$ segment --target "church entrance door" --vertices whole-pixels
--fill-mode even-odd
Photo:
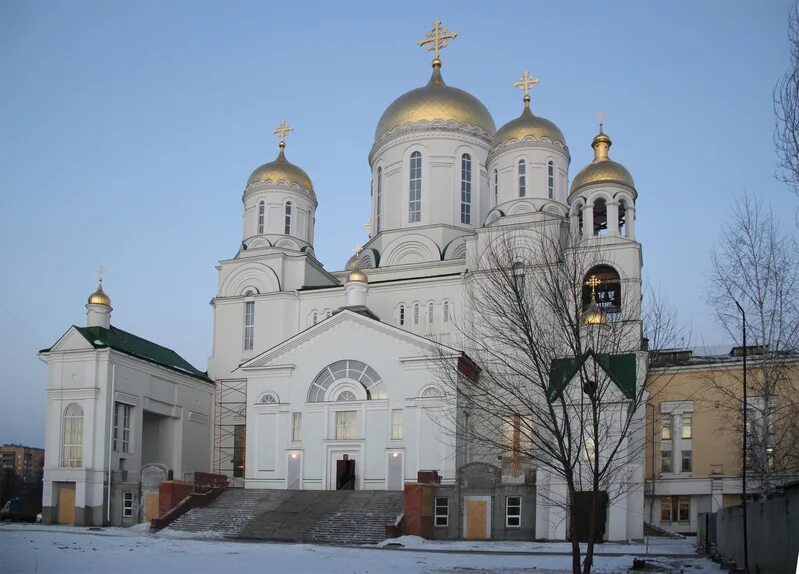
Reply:
[[[336,463],[336,490],[354,490],[356,478],[355,469],[355,460],[349,459],[347,455],[344,455],[343,459],[337,460]]]
[[[57,520],[59,524],[74,524],[75,520],[75,483],[71,484],[60,484],[58,488],[57,515]]]
[[[464,538],[469,539],[490,539],[491,535],[491,496],[464,496],[465,505],[464,528]]]

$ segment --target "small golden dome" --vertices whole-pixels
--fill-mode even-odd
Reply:
[[[592,162],[577,173],[572,182],[570,193],[574,193],[583,187],[593,184],[604,183],[621,184],[635,189],[634,181],[629,171],[622,165],[610,159],[608,153],[613,141],[602,131],[602,127],[600,124],[600,132],[594,139],[592,143],[595,157]]]
[[[94,304],[103,305],[111,307],[111,301],[107,294],[103,291],[102,284],[102,278],[98,283],[97,290],[91,294],[88,298],[88,304]]]
[[[360,269],[359,258],[359,253],[352,256],[348,261],[344,269],[349,272],[347,278],[347,282],[356,281],[364,283],[368,283],[368,279],[365,273]]]
[[[424,121],[453,121],[458,123],[480,128],[492,136],[495,131],[495,124],[487,108],[475,97],[463,90],[448,86],[444,83],[440,69],[440,61],[436,60],[433,64],[433,72],[427,85],[410,91],[393,101],[387,108],[379,120],[375,134],[376,141],[387,132],[399,126]]]
[[[581,319],[581,323],[584,325],[607,325],[608,321],[605,315],[598,306],[595,301],[592,300],[582,314]]]
[[[508,122],[497,131],[492,141],[492,148],[514,140],[521,141],[526,137],[530,137],[539,140],[543,138],[548,138],[553,142],[559,142],[565,147],[567,147],[565,137],[559,128],[552,122],[542,117],[536,116],[531,112],[529,104],[530,98],[526,95],[524,99],[525,105],[522,114],[518,117]]]
[[[299,167],[289,162],[285,157],[284,149],[286,144],[281,141],[279,155],[274,161],[261,165],[253,171],[247,182],[246,187],[250,186],[257,183],[274,183],[295,184],[306,189],[314,196],[314,190],[313,185],[307,173]]]

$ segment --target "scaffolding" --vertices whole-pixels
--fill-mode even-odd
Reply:
[[[231,486],[243,486],[245,453],[246,449],[245,437],[246,421],[246,379],[228,380],[217,379],[215,383],[215,411],[213,464],[214,472],[226,475],[230,482]]]

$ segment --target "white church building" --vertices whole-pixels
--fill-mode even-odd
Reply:
[[[516,85],[525,92],[519,116],[498,129],[488,109],[473,94],[445,84],[438,50],[446,45],[447,32],[437,24],[425,40],[435,53],[429,82],[394,99],[379,119],[368,158],[372,176],[370,238],[342,271],[328,272],[314,255],[314,221],[320,200],[324,206],[326,191],[315,189],[309,174],[286,157],[286,136],[292,129],[284,122],[278,127],[279,147],[277,158],[254,169],[243,190],[243,233],[234,256],[219,263],[218,291],[213,299],[213,348],[207,374],[216,384],[213,470],[227,474],[234,484],[248,488],[309,489],[399,489],[423,470],[437,470],[443,485],[458,483],[458,438],[442,413],[447,406],[436,357],[449,356],[455,369],[470,361],[467,350],[457,348],[454,341],[454,320],[469,321],[470,306],[464,291],[468,275],[483,266],[482,250],[495,237],[510,228],[569,229],[581,240],[581,248],[597,257],[584,276],[602,275],[610,297],[620,285],[631,299],[640,298],[642,255],[635,234],[636,187],[628,170],[609,158],[610,138],[601,130],[593,140],[594,160],[570,179],[570,153],[563,132],[552,122],[532,112],[529,89],[539,82],[526,73]],[[616,540],[642,537],[643,455],[629,475],[641,478],[610,512],[609,537]],[[529,522],[536,538],[565,538],[563,520],[537,500],[537,518]],[[609,320],[640,321],[639,310],[622,309],[611,298],[603,303]],[[552,484],[545,473],[538,472],[539,484]]]

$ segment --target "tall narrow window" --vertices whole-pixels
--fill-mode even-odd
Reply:
[[[520,197],[525,197],[526,193],[526,165],[524,159],[519,160],[518,167],[519,196]]]
[[[436,497],[435,502],[434,525],[437,527],[444,527],[448,526],[448,497]]]
[[[292,210],[292,204],[289,200],[285,205],[284,231],[287,236],[291,234]]]
[[[429,302],[427,306],[427,322],[428,324],[432,324],[434,319],[434,304],[433,302]]]
[[[672,522],[671,498],[670,496],[661,497],[661,522]]]
[[[312,317],[312,324],[315,325],[318,323],[318,314],[317,312],[313,312]]]
[[[461,164],[461,223],[470,224],[471,212],[471,158],[469,154],[463,154]]]
[[[418,303],[415,303],[413,307],[413,322],[414,326],[419,324],[420,316],[420,307]]]
[[[376,217],[376,233],[380,233],[381,229],[381,214],[382,192],[382,167],[379,167],[377,171],[376,198],[376,207],[375,211]]]
[[[84,416],[82,408],[77,403],[71,403],[66,408],[64,412],[62,467],[78,468],[83,466],[82,456],[83,440],[83,418]]]
[[[123,492],[123,507],[122,511],[123,517],[133,517],[133,492]]]
[[[692,450],[682,450],[681,453],[681,465],[680,472],[692,472]]]
[[[244,350],[253,350],[254,334],[254,301],[249,301],[245,302],[244,341]]]
[[[120,452],[126,453],[130,451],[131,406],[121,403],[115,403],[114,420],[113,445],[113,450]]]
[[[672,459],[672,453],[671,449],[667,450],[661,450],[661,472],[666,473],[673,472]]]
[[[294,412],[292,415],[292,441],[296,442],[301,440],[301,429],[302,413],[298,412]]]
[[[672,430],[673,418],[671,414],[663,414],[661,420],[661,440],[672,440]]]
[[[521,496],[508,496],[506,499],[506,527],[513,528],[517,528],[521,526]]]
[[[547,181],[548,196],[551,200],[554,196],[555,178],[554,162],[549,160],[548,164]]]
[[[402,416],[403,412],[402,409],[393,409],[391,412],[391,440],[401,440],[403,437],[403,424]]]
[[[444,323],[448,323],[449,321],[449,303],[448,301],[444,301],[442,305],[442,322]]]
[[[258,205],[258,234],[264,234],[264,228],[265,206],[265,201],[260,201]]]
[[[400,304],[399,309],[399,318],[398,316],[399,321],[399,325],[401,326],[405,325],[405,306]]]
[[[417,151],[411,154],[410,159],[409,199],[409,222],[419,222],[421,219],[421,202],[422,180],[422,162],[421,153]]]
[[[495,205],[499,204],[498,203],[499,183],[498,176],[498,172],[495,168],[494,173],[494,191]]]
[[[517,290],[520,296],[524,293],[525,287],[525,277],[524,264],[520,262],[515,262],[512,267],[513,279]]]
[[[681,417],[681,439],[692,439],[692,413],[683,413]]]
[[[233,453],[231,461],[233,465],[233,478],[240,478],[245,476],[246,437],[246,425],[235,425],[233,428]]]

